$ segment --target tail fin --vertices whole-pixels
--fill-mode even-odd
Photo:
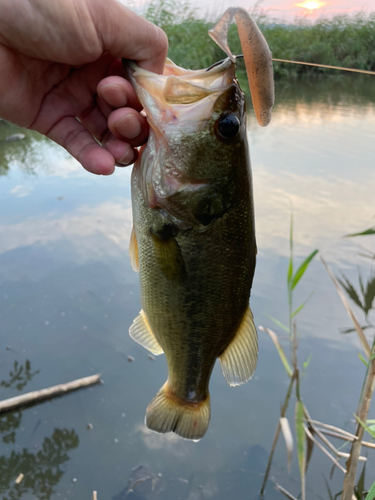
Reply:
[[[210,418],[210,405],[209,394],[205,400],[200,402],[191,402],[183,400],[175,396],[171,391],[167,381],[152,401],[148,407],[146,413],[146,424],[148,428],[157,432],[162,433],[174,432],[181,437],[187,439],[198,440],[203,437],[207,430]]]

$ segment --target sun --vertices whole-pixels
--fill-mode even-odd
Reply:
[[[294,5],[311,11],[312,10],[318,9],[327,4],[325,2],[313,1],[305,1],[307,2],[296,4]]]

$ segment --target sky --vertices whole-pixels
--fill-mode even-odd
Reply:
[[[354,14],[361,11],[368,13],[375,11],[375,0],[260,0],[260,6],[270,17],[290,23],[297,18],[303,17],[314,21],[323,17],[330,17],[340,14]],[[251,10],[254,6],[257,0],[190,0],[191,5],[197,8],[198,12],[204,17],[208,13],[210,17],[216,17],[223,12],[229,7],[243,7]],[[147,5],[147,0],[130,0],[135,5]]]
[[[368,13],[375,11],[375,0],[284,0],[262,0],[260,6],[270,17],[284,20],[288,22],[292,21],[297,17],[304,17],[313,21],[322,17],[329,17],[340,14],[354,14],[360,11]],[[224,10],[229,7],[235,7],[237,6],[251,9],[255,4],[255,0],[191,0],[191,3],[196,6],[202,11],[206,10],[217,13]]]

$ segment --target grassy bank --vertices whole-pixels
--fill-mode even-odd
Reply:
[[[375,13],[367,14],[361,13],[355,16],[342,15],[329,19],[322,19],[313,24],[302,20],[292,25],[281,24],[265,15],[261,10],[255,10],[252,15],[258,23],[268,42],[274,58],[286,59],[375,71]],[[184,1],[174,2],[167,0],[155,0],[144,13],[147,18],[162,28],[168,35],[170,46],[169,57],[175,62],[183,67],[195,69],[206,67],[224,57],[223,53],[207,35],[207,31],[213,26],[214,22],[208,22],[198,18],[195,12]],[[274,62],[275,78],[297,78],[303,74],[316,75],[324,73],[337,74],[336,70],[329,70]],[[233,53],[242,53],[235,25],[232,25],[228,36],[229,44]]]

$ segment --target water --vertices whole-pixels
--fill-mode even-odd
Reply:
[[[241,388],[229,388],[216,365],[211,382],[212,419],[207,435],[198,443],[188,442],[173,435],[161,436],[147,430],[143,423],[145,408],[167,377],[165,357],[150,359],[147,352],[128,337],[128,328],[140,308],[138,276],[132,271],[127,253],[131,226],[130,169],[119,169],[109,179],[90,175],[57,146],[29,131],[20,142],[3,142],[4,138],[19,131],[16,126],[0,123],[0,399],[101,372],[104,383],[0,418],[0,492],[3,498],[42,499],[86,499],[96,488],[99,500],[123,500],[130,484],[137,483],[127,498],[175,500],[221,499],[256,499],[288,381],[271,340],[261,332],[259,362],[254,379]],[[291,206],[294,214],[296,262],[317,247],[335,272],[341,271],[357,284],[357,270],[368,276],[371,262],[357,254],[374,249],[374,238],[342,239],[343,235],[374,226],[375,90],[371,77],[355,77],[277,85],[277,102],[270,127],[262,129],[257,126],[253,114],[249,113],[249,136],[254,179],[257,236],[259,253],[251,303],[257,325],[275,327],[287,351],[286,338],[266,315],[287,322],[286,275],[289,253],[289,229]],[[354,334],[343,336],[338,329],[352,325],[320,260],[316,258],[295,292],[296,307],[314,292],[297,321],[301,336],[299,355],[301,363],[312,355],[302,386],[303,398],[313,418],[353,431],[353,418],[365,369],[356,354],[361,350]],[[273,488],[276,481],[298,496],[298,463],[294,456],[291,473],[287,474],[285,445],[280,439],[267,491],[267,500],[285,498]],[[322,475],[329,479],[331,463],[315,448],[307,476],[308,499],[328,498]],[[341,490],[343,476],[337,469],[329,485],[334,493]],[[369,459],[367,483],[374,479],[374,452]],[[26,476],[19,486],[13,483],[20,471]],[[293,401],[287,417],[293,420]],[[145,467],[131,472],[138,465]]]

